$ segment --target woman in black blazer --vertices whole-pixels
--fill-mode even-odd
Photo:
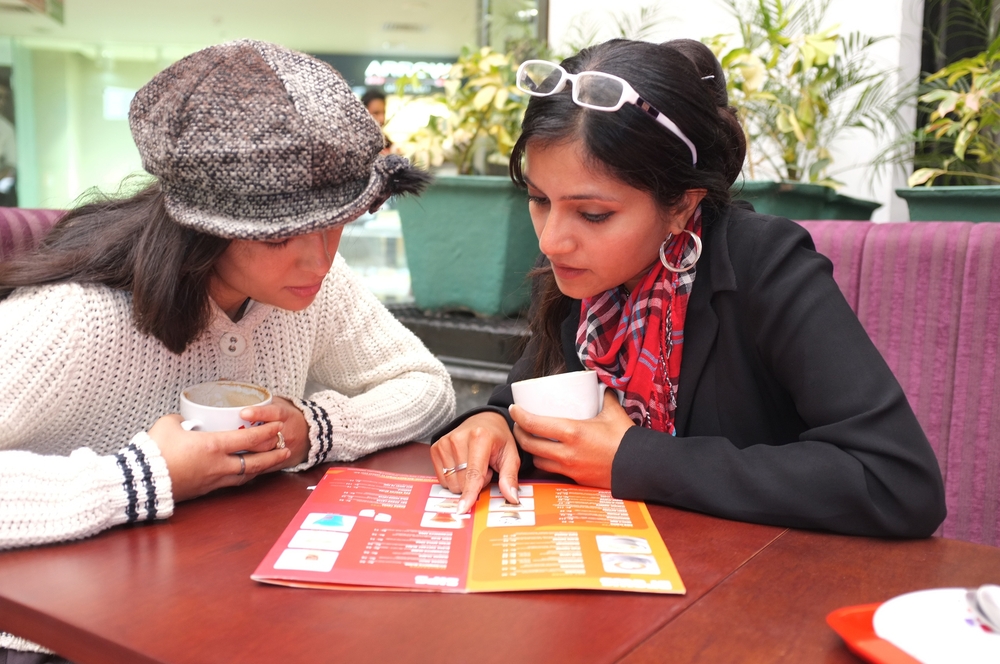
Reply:
[[[930,536],[946,515],[939,464],[900,387],[833,281],[830,261],[815,252],[809,233],[788,220],[760,215],[729,200],[729,188],[739,174],[745,154],[745,137],[727,100],[722,71],[708,47],[686,40],[659,45],[617,40],[585,50],[560,65],[529,61],[519,71],[518,85],[532,96],[510,166],[514,180],[527,188],[532,219],[546,262],[534,275],[530,342],[508,381],[593,368],[610,389],[600,415],[585,421],[538,417],[514,406],[509,385],[497,389],[487,406],[465,414],[439,433],[431,452],[441,483],[462,495],[463,512],[496,470],[503,495],[514,502],[521,459],[584,484],[610,488],[616,497],[658,502],[739,520],[873,536]]]

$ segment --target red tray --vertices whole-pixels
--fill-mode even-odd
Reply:
[[[873,628],[873,615],[881,603],[844,607],[831,612],[826,619],[831,628],[842,638],[850,650],[863,659],[874,664],[920,664],[920,662],[890,643],[878,637]]]

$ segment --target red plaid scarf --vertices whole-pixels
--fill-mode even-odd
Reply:
[[[683,273],[670,272],[658,260],[631,294],[621,286],[582,300],[580,323],[576,342],[578,355],[585,367],[596,371],[600,380],[624,395],[623,406],[630,417],[638,425],[675,435],[674,417],[683,346],[683,331],[689,297],[695,276],[695,268]],[[671,265],[689,264],[694,258],[695,245],[686,232],[671,239],[664,253]],[[701,210],[699,205],[686,228],[701,237]]]

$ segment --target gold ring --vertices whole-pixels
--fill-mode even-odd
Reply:
[[[278,443],[276,445],[275,449],[285,449],[286,445],[283,433],[279,431],[277,434],[278,439]]]

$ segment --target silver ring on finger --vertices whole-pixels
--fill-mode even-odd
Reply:
[[[282,432],[279,431],[277,434],[278,441],[274,449],[286,449],[286,443]]]
[[[456,466],[452,468],[446,468],[442,469],[442,474],[446,477],[459,471],[467,469],[467,463],[461,463]]]
[[[239,458],[241,466],[238,476],[245,476],[246,466],[243,454],[236,454]]]

